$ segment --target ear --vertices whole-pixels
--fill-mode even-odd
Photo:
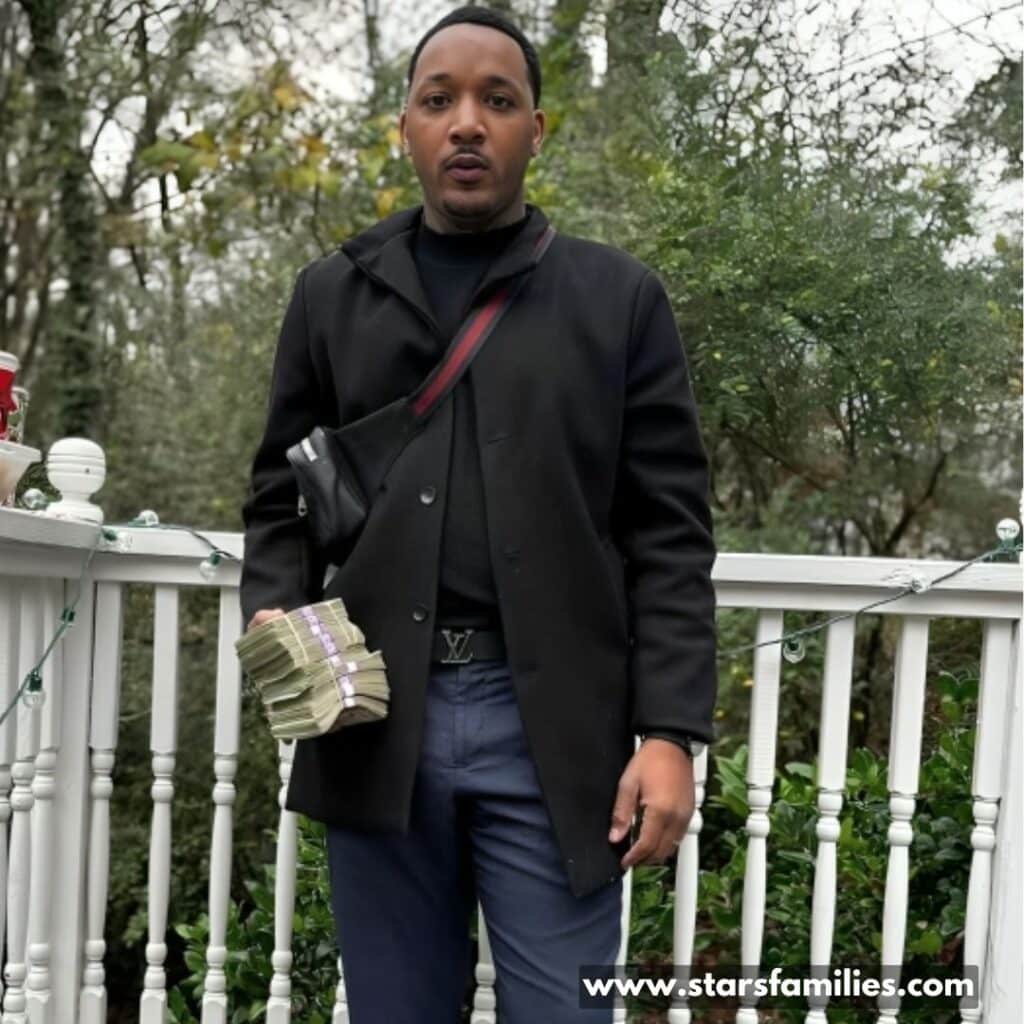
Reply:
[[[534,126],[533,136],[531,144],[531,154],[534,158],[539,155],[545,134],[546,126],[546,116],[543,110],[537,109],[533,113],[534,121]]]
[[[399,116],[398,127],[399,133],[401,137],[401,145],[403,154],[408,155],[410,151],[409,143],[406,131],[407,118],[406,109],[404,106]]]

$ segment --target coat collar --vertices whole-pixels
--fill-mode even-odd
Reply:
[[[397,212],[342,244],[341,248],[369,277],[395,292],[416,309],[436,334],[440,334],[430,303],[424,291],[413,255],[413,246],[423,213],[423,205]],[[472,299],[473,304],[498,282],[526,271],[535,264],[534,245],[549,221],[539,207],[526,203],[528,222],[492,263],[477,286]]]

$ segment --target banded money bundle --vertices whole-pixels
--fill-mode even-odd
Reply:
[[[236,640],[236,650],[244,672],[260,696],[273,736],[285,740],[306,738],[336,731],[345,726],[383,719],[387,714],[389,689],[382,652],[366,650],[364,633],[350,620],[340,598],[327,601],[304,606],[255,627]]]

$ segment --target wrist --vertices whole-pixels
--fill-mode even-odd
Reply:
[[[692,759],[698,757],[706,748],[706,744],[688,733],[672,730],[662,730],[655,729],[641,733],[641,741],[645,742],[649,739],[660,739],[673,743],[679,747]]]

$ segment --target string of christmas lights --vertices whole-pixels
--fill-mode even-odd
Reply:
[[[85,555],[72,601],[62,609],[58,627],[39,659],[26,675],[11,701],[0,715],[0,727],[21,699],[28,708],[40,708],[46,699],[42,684],[41,669],[58,641],[74,623],[75,611],[87,571],[95,555],[105,542],[115,545],[115,550],[125,550],[116,546],[119,538],[118,528],[144,527],[188,532],[210,547],[210,552],[199,566],[200,575],[208,581],[213,578],[222,559],[240,561],[237,556],[220,548],[207,537],[189,525],[162,523],[154,510],[144,510],[130,522],[124,523],[103,524],[98,527],[96,536]],[[38,510],[48,504],[44,494],[37,489],[29,489],[22,498],[22,504],[31,510]]]
[[[915,577],[903,588],[893,595],[877,600],[851,612],[835,615],[821,622],[785,633],[781,637],[731,648],[718,653],[719,660],[762,647],[782,643],[782,656],[791,663],[802,661],[805,653],[804,636],[824,629],[834,622],[856,617],[869,610],[914,594],[920,594],[953,577],[975,564],[1003,559],[1018,561],[1023,548],[1018,539],[1021,527],[1015,520],[1007,518],[998,522],[996,530],[1000,543],[998,547],[985,552],[961,564],[955,568],[931,580]]]
[[[210,552],[200,564],[199,571],[205,580],[212,580],[222,559],[241,561],[237,556],[220,548],[199,531],[186,524],[161,523],[157,512],[146,509],[128,523],[106,524],[99,526],[96,537],[87,552],[76,585],[75,597],[62,610],[58,627],[39,659],[26,675],[10,703],[0,716],[0,727],[21,699],[30,708],[39,708],[45,699],[42,683],[41,668],[57,643],[74,622],[74,610],[80,597],[85,576],[95,554],[104,542],[114,545],[114,550],[127,550],[118,546],[118,528],[145,528],[188,532],[211,548]],[[830,617],[821,622],[787,632],[776,638],[718,651],[718,661],[765,646],[782,644],[782,657],[792,663],[801,661],[805,655],[804,637],[820,631],[836,621],[856,617],[876,607],[930,590],[975,564],[998,560],[1017,561],[1021,556],[1020,525],[1016,520],[1007,518],[997,524],[998,547],[985,552],[930,580],[916,577],[892,595],[869,603],[858,609]],[[33,510],[44,507],[47,502],[41,491],[30,489],[22,498],[22,504]]]

